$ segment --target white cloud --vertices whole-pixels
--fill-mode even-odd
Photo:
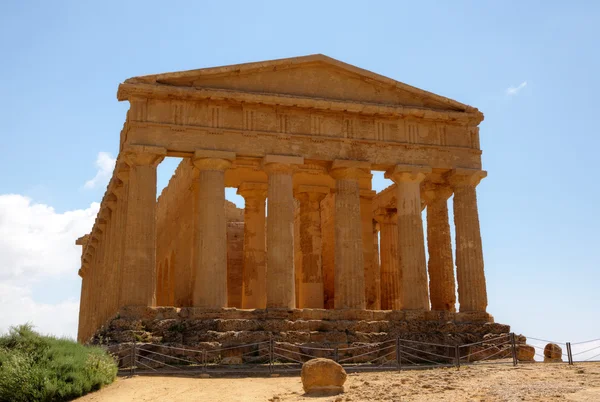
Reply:
[[[96,161],[96,165],[98,170],[94,178],[88,181],[84,184],[84,188],[88,189],[92,189],[107,184],[111,176],[115,166],[116,160],[110,153],[104,152],[99,152]]]
[[[506,89],[506,94],[510,96],[512,96],[516,95],[527,85],[527,81],[523,81],[522,83],[515,87],[512,87],[512,86]]]
[[[76,340],[79,304],[75,299],[70,299],[64,300],[56,304],[39,303],[33,300],[30,287],[0,283],[0,311],[1,315],[0,324],[0,333],[6,331],[9,326],[21,325],[28,322],[34,325],[34,329],[39,332],[45,334],[51,334],[57,336],[67,336]]]
[[[90,231],[99,208],[99,203],[92,203],[89,208],[58,213],[48,205],[35,203],[27,197],[16,194],[0,195],[0,332],[4,331],[11,325],[32,322],[41,332],[75,337],[78,305],[78,295],[70,295],[56,304],[47,304],[36,301],[31,291],[35,284],[49,278],[57,280],[76,276],[80,263],[81,247],[74,244],[76,239]]]

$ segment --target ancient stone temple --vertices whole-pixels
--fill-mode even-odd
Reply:
[[[358,333],[384,333],[395,325],[412,321],[440,323],[494,322],[486,312],[487,300],[476,191],[477,184],[487,174],[482,169],[478,126],[484,116],[478,109],[321,55],[302,57],[129,78],[119,86],[117,98],[131,104],[121,134],[117,163],[91,232],[77,241],[82,247],[82,287],[78,339],[84,343],[114,318],[171,319],[263,320],[260,330],[268,331],[269,319],[283,320],[298,330],[297,321],[360,321],[380,323],[369,329],[349,329]],[[157,200],[157,167],[166,156],[184,158]],[[382,171],[394,184],[377,195],[371,188],[372,171]],[[243,211],[225,200],[225,187],[235,188],[246,201]],[[453,196],[456,251],[452,249],[447,200]],[[427,228],[424,234],[423,209]]]

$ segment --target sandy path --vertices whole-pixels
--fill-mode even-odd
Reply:
[[[80,402],[137,401],[163,401],[167,402],[184,401],[345,401],[417,401],[425,402],[438,401],[458,402],[463,401],[600,401],[600,362],[571,366],[564,364],[539,364],[513,366],[484,366],[425,370],[396,372],[350,374],[345,385],[346,393],[335,397],[317,398],[304,397],[299,377],[257,378],[209,378],[145,377],[121,378],[107,388],[79,399]]]

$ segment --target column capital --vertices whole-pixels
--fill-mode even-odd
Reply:
[[[373,199],[377,193],[375,190],[361,189],[359,191],[360,198],[363,199]]]
[[[167,153],[165,148],[145,145],[129,145],[124,148],[124,158],[126,163],[130,166],[153,166],[155,167],[163,160]]]
[[[275,155],[266,155],[262,161],[262,167],[268,174],[276,172],[286,173],[290,174],[294,172],[296,165],[300,165],[304,164],[304,158],[299,156]]]
[[[476,187],[483,178],[487,177],[487,171],[472,169],[458,168],[452,170],[446,174],[446,178],[450,184],[453,188],[463,186],[469,186]]]
[[[453,192],[452,188],[448,185],[428,182],[423,185],[421,196],[422,194],[422,199],[426,204],[430,204],[435,201],[446,201],[452,196]]]
[[[115,187],[116,188],[121,187],[122,190],[123,183],[128,181],[129,179],[130,167],[125,163],[123,163],[117,162],[115,169],[115,174],[119,182],[116,182]]]
[[[229,168],[237,156],[234,152],[214,150],[195,150],[192,162],[195,167],[200,170],[218,170],[223,171]]]
[[[342,160],[338,159],[333,161],[329,173],[333,178],[337,180],[342,179],[353,179],[357,180],[361,178],[370,177],[371,174],[370,171],[371,166],[369,162],[352,160]]]
[[[268,187],[268,183],[252,182],[244,182],[237,188],[237,194],[241,196],[245,199],[266,199],[267,195]]]
[[[397,224],[397,210],[394,208],[385,208],[377,208],[374,212],[374,218],[378,224],[386,223],[384,224]]]
[[[431,173],[432,169],[428,166],[422,165],[409,165],[404,164],[400,165],[397,165],[385,172],[385,178],[392,179],[395,183],[402,182],[415,182],[419,183],[424,180],[427,174]]]
[[[326,186],[299,185],[298,187],[294,189],[294,194],[297,199],[301,200],[305,199],[311,201],[320,201],[327,195],[331,192],[330,188]]]

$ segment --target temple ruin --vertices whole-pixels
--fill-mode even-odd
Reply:
[[[85,343],[116,317],[150,318],[267,319],[385,322],[387,326],[411,320],[444,323],[494,323],[486,312],[487,300],[476,188],[486,173],[482,168],[478,126],[484,116],[478,109],[321,55],[310,56],[129,78],[119,85],[117,99],[131,104],[121,133],[118,160],[91,232],[77,241],[82,247],[80,274],[82,282],[78,340]],[[166,156],[183,158],[168,185],[157,198],[157,166]],[[372,171],[382,171],[394,184],[378,194],[371,188]],[[225,200],[225,187],[235,188],[245,200],[244,210]],[[447,203],[452,195],[456,250],[453,254]],[[382,323],[370,332],[382,334]],[[426,245],[422,211],[426,216]]]

